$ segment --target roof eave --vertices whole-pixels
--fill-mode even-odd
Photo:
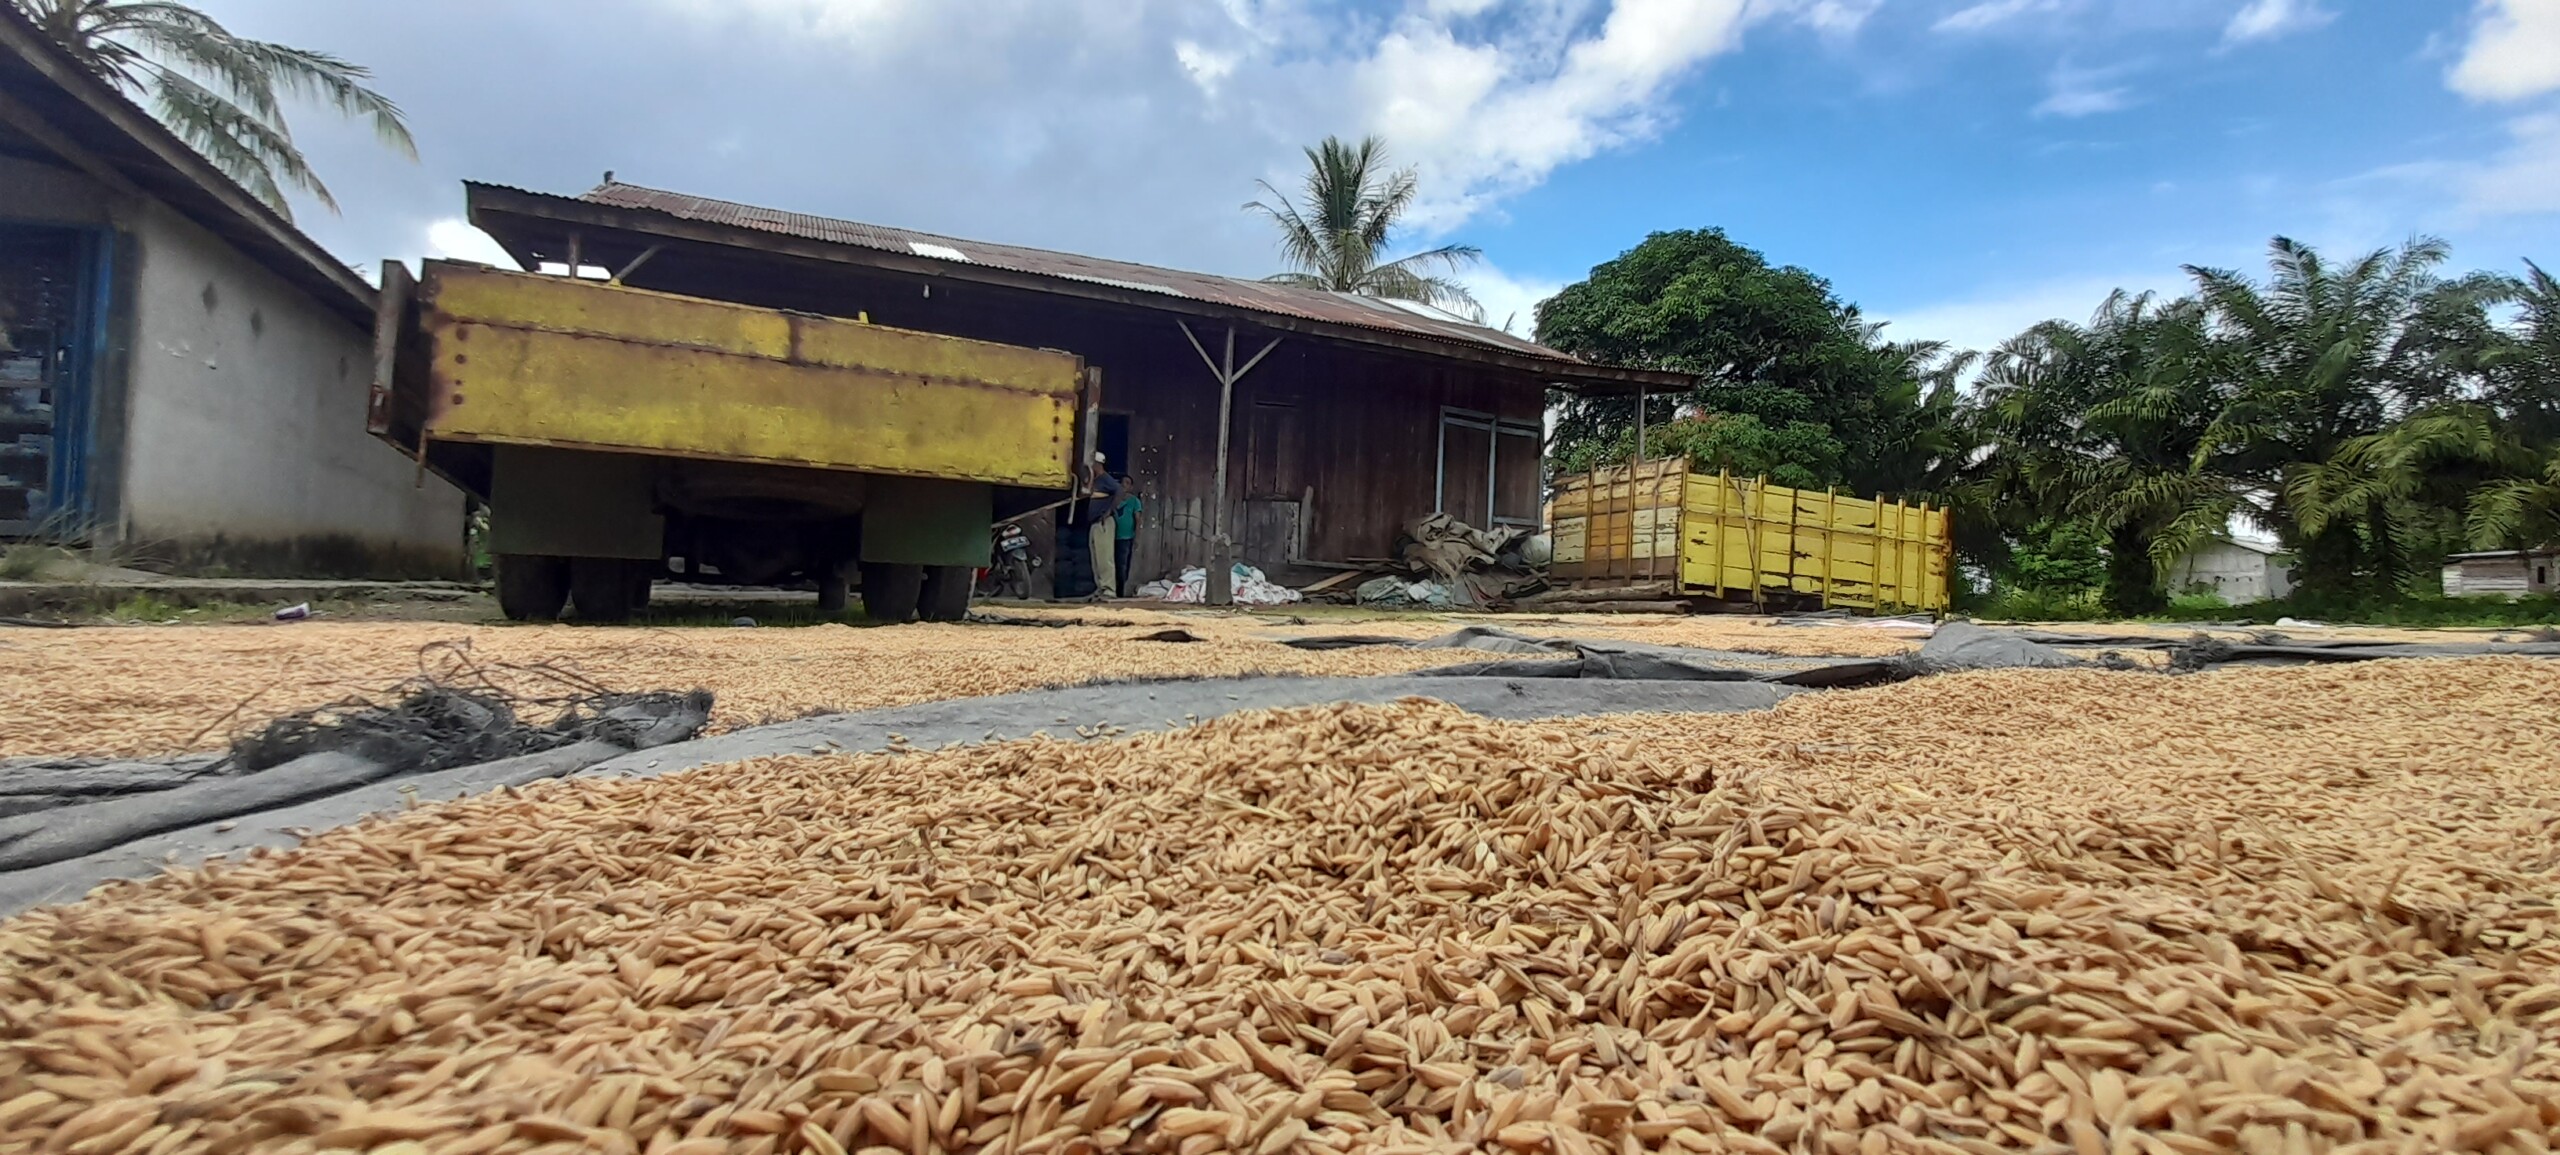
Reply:
[[[1557,388],[1631,392],[1641,385],[1664,389],[1688,387],[1686,375],[1556,360],[1511,352],[1493,346],[1342,324],[1074,278],[970,264],[692,219],[655,209],[623,207],[467,180],[470,222],[497,237],[521,263],[531,266],[535,255],[509,242],[485,215],[493,213],[799,256],[917,275],[1025,289],[1057,296],[1212,319],[1245,321],[1266,329],[1421,353],[1518,371]]]

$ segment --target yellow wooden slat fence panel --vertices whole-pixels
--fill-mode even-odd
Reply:
[[[1952,527],[1946,511],[1871,498],[1844,498],[1836,492],[1800,491],[1766,482],[1691,471],[1677,459],[1604,467],[1564,480],[1548,504],[1548,521],[1555,546],[1552,576],[1559,585],[1593,587],[1672,578],[1681,595],[1765,604],[1772,600],[1866,611],[1944,611],[1948,606]]]

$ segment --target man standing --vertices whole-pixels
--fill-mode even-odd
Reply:
[[[1087,521],[1089,557],[1095,583],[1094,596],[1098,598],[1116,598],[1116,520],[1113,514],[1124,491],[1119,479],[1109,472],[1104,454],[1097,450],[1092,458],[1091,480],[1086,491],[1085,514]]]
[[[1113,516],[1115,535],[1113,567],[1116,580],[1115,593],[1126,597],[1126,587],[1132,578],[1132,564],[1138,516],[1143,504],[1130,477],[1120,476],[1122,494]]]

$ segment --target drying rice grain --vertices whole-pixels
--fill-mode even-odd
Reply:
[[[645,782],[563,782],[414,811],[235,866],[177,875],[0,924],[0,1148],[311,1151],[360,1141],[406,1152],[1009,1151],[1819,1151],[2547,1151],[2560,1121],[2560,687],[2544,664],[2494,659],[2190,677],[2017,670],[1794,700],[1767,715],[1504,725],[1427,703],[1260,713],[1114,743],[1021,742],[978,750],[768,759]]]
[[[560,684],[508,666],[552,663],[619,690],[708,688],[716,692],[713,732],[769,720],[1140,676],[1223,676],[1264,673],[1355,676],[1409,672],[1467,660],[1463,653],[1381,647],[1319,652],[1294,650],[1230,625],[1191,645],[1138,641],[1132,629],[1089,626],[1034,628],[917,624],[890,628],[816,627],[765,630],[459,626],[436,623],[297,623],[290,626],[145,627],[8,633],[0,639],[0,755],[154,754],[221,747],[231,735],[228,720],[249,723],[379,688],[420,673],[422,646],[459,641],[500,685],[535,696],[557,696]]]

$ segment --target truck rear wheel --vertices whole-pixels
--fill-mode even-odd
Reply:
[[[635,584],[633,578],[637,566],[623,559],[605,558],[575,558],[569,563],[569,594],[580,621],[602,623],[626,622],[635,612]]]
[[[569,564],[567,559],[555,556],[524,554],[501,554],[494,559],[497,598],[504,617],[517,621],[552,621],[559,617],[569,595]]]
[[[934,566],[926,569],[921,590],[919,612],[924,621],[955,622],[965,619],[974,581],[974,567],[960,566]]]
[[[866,615],[876,622],[899,623],[915,620],[925,576],[925,567],[911,564],[865,562],[861,565],[862,591]]]

